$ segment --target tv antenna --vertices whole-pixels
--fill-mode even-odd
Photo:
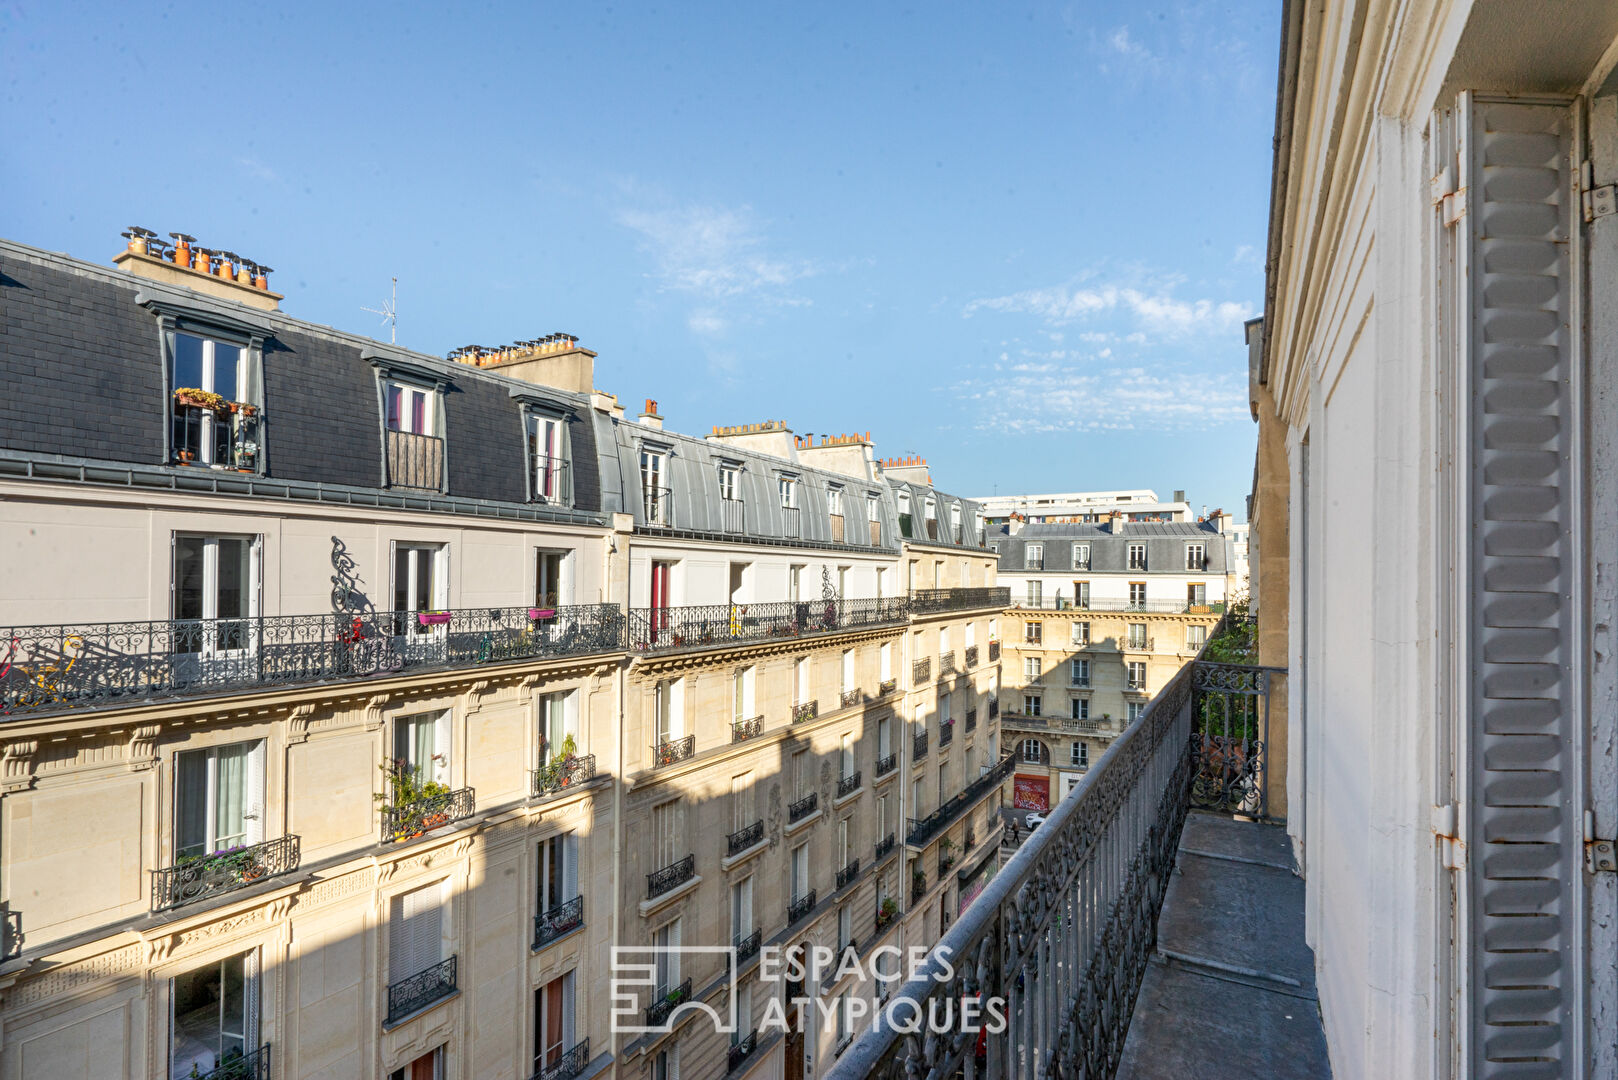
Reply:
[[[383,321],[390,325],[390,343],[396,344],[397,316],[397,276],[392,279],[392,295],[390,300],[384,301],[379,308],[364,307],[362,310],[382,316]]]

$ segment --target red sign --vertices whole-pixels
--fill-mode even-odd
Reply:
[[[1050,809],[1050,780],[1048,776],[1033,776],[1018,774],[1013,777],[1013,805],[1015,809],[1045,812]]]

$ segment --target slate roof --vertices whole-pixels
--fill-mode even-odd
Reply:
[[[1186,543],[1204,542],[1208,561],[1203,573],[1224,574],[1233,563],[1232,538],[1207,523],[1181,522],[1153,523],[1130,522],[1116,535],[1109,525],[1070,523],[1042,523],[1025,525],[1015,537],[1003,526],[989,537],[990,544],[999,548],[999,571],[1003,574],[1029,573],[1025,566],[1026,548],[1029,543],[1043,544],[1044,572],[1072,572],[1074,543],[1090,545],[1090,573],[1130,573],[1127,556],[1130,543],[1147,544],[1147,573],[1187,573],[1185,554]]]

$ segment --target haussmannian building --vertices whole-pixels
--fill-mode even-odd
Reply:
[[[774,421],[687,436],[665,429],[653,401],[637,419],[594,385],[594,355],[568,334],[433,357],[288,317],[263,275],[231,256],[137,232],[111,267],[0,241],[0,551],[0,1078],[486,1080],[818,1075],[854,1035],[848,1022],[766,1025],[771,1003],[792,996],[839,1004],[888,992],[883,981],[815,971],[799,982],[760,978],[765,949],[869,958],[880,944],[930,946],[998,868],[1000,805],[1011,762],[998,730],[999,619],[1007,604],[978,505],[934,488],[924,466],[877,459],[868,435],[802,440]],[[645,979],[614,996],[613,951],[645,949]],[[738,1018],[720,1033],[698,1006]]]

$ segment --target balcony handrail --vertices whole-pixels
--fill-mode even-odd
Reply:
[[[909,597],[913,613],[918,614],[985,608],[1005,608],[1011,606],[1010,587],[957,587],[949,588],[912,590]]]
[[[669,527],[674,526],[673,499],[672,489],[665,485],[642,485],[642,508],[644,521],[649,525]]]
[[[762,818],[727,836],[727,855],[734,856],[761,842],[763,838],[764,822]]]
[[[897,767],[897,753],[890,753],[876,760],[874,771],[874,776],[878,778],[886,775]]]
[[[387,428],[385,441],[388,487],[439,493],[443,488],[445,440],[441,437]]]
[[[695,877],[695,854],[691,853],[680,860],[647,874],[648,900],[652,900]]]
[[[152,883],[152,911],[164,911],[243,888],[297,869],[300,861],[301,841],[299,836],[290,834],[276,839],[252,845],[233,848],[183,860],[154,872]]]
[[[746,643],[829,634],[906,622],[909,607],[902,598],[830,599],[631,609],[628,617],[630,650],[643,653],[710,648],[723,648]]]
[[[1012,772],[1016,762],[1015,755],[1009,753],[1002,756],[996,763],[931,813],[920,819],[910,819],[911,827],[906,837],[906,844],[914,846],[924,845],[951,823],[963,812],[982,798],[990,790],[1000,785]]]
[[[1092,611],[1223,615],[1227,606],[1223,600],[1194,604],[1186,600],[1150,600],[1138,602],[1112,598],[1092,598],[1080,603],[1069,597],[1055,596],[1032,600],[1025,597],[1005,606],[1019,610]]]
[[[532,771],[532,792],[534,796],[552,795],[571,787],[586,783],[596,776],[596,758],[594,754],[571,754],[564,757],[560,756],[546,765]]]
[[[763,733],[764,717],[761,715],[732,722],[732,743],[741,742],[758,736]]]
[[[811,792],[789,805],[788,810],[788,824],[794,824],[806,818],[815,812],[818,807],[818,793]]]
[[[670,765],[694,756],[695,734],[682,737],[668,739],[652,746],[654,768]]]
[[[1008,1021],[1003,1034],[984,1034],[989,1076],[1040,1077],[1058,1054],[1077,1075],[1112,1076],[1153,942],[1156,923],[1191,794],[1194,663],[1179,672],[1055,806],[1044,825],[1035,830],[948,931],[919,970],[888,1005],[892,1022],[873,1025],[831,1066],[830,1080],[853,1080],[871,1075],[956,1075],[979,1046],[978,1035],[961,1030],[925,1040],[904,1037],[905,1027],[926,1026],[930,999],[961,993],[944,964],[976,964],[976,994],[1003,1002]],[[1050,962],[1059,938],[1063,964]],[[1073,941],[1071,925],[1088,928]],[[1021,972],[1037,973],[1036,979],[1019,980]]]
[[[589,1048],[590,1041],[588,1036],[569,1048],[553,1063],[543,1067],[532,1075],[528,1080],[570,1080],[582,1073],[590,1058]]]
[[[475,807],[475,790],[469,787],[424,796],[400,803],[388,803],[381,807],[381,843],[385,844],[410,840],[436,829],[471,816]]]
[[[135,706],[167,698],[245,692],[261,687],[352,681],[411,670],[453,669],[619,651],[626,647],[623,610],[612,603],[551,608],[483,607],[430,612],[349,610],[341,613],[28,625],[0,628],[0,716],[59,712],[82,708]]]
[[[250,1053],[243,1054],[238,1051],[228,1051],[218,1059],[215,1067],[206,1073],[192,1073],[186,1080],[265,1080],[269,1080],[272,1075],[271,1062],[271,1045],[266,1042]]]
[[[851,774],[838,778],[837,793],[838,798],[842,798],[860,789],[862,780],[861,770],[854,770]]]
[[[385,1023],[391,1025],[441,999],[457,991],[457,956],[453,955],[446,959],[387,986],[387,1014]]]
[[[581,894],[536,915],[534,919],[535,934],[533,948],[537,950],[559,939],[584,925],[584,898]]]

